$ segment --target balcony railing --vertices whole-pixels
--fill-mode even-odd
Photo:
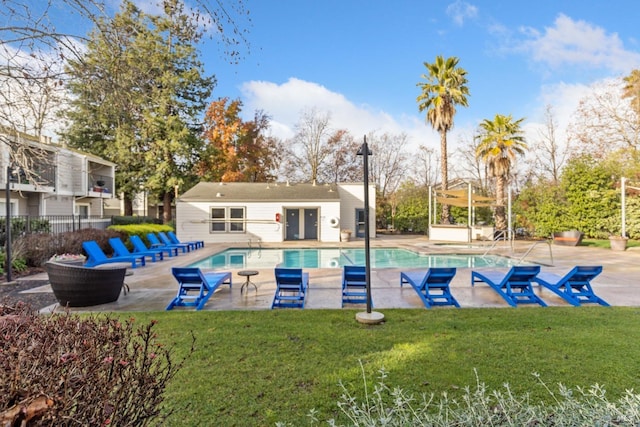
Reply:
[[[89,186],[88,191],[98,192],[103,193],[113,193],[114,185],[114,178],[109,176],[102,175],[96,174],[89,174]]]
[[[28,173],[21,169],[15,170],[10,176],[10,181],[12,184],[25,185],[32,185],[42,187],[55,187],[56,167],[50,164],[36,164],[33,170]],[[3,177],[2,181],[6,184],[6,176],[3,172],[2,177]]]

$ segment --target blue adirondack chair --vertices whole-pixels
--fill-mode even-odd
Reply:
[[[164,254],[170,257],[177,256],[179,248],[160,247],[154,248],[148,248],[140,237],[136,235],[131,235],[129,239],[133,246],[133,252],[134,254],[138,253],[153,252]]]
[[[472,271],[471,283],[472,287],[478,282],[485,282],[501,296],[502,296],[509,305],[515,307],[519,304],[536,303],[544,307],[547,304],[535,294],[531,282],[540,271],[540,266],[514,266],[506,272],[502,271]]]
[[[304,308],[308,289],[309,274],[302,271],[302,269],[290,268],[275,268],[276,292],[272,303],[271,308],[283,308],[287,307],[296,308]]]
[[[367,303],[366,280],[366,266],[346,265],[343,267],[342,278],[342,307],[345,304],[354,304]]]
[[[456,273],[456,268],[432,267],[427,270],[402,272],[400,276],[400,284],[401,288],[405,284],[410,284],[418,294],[422,300],[426,308],[434,306],[444,306],[451,305],[459,308],[460,306],[458,302],[451,293],[450,288],[450,283]]]
[[[200,311],[221,284],[228,284],[230,289],[232,286],[232,276],[230,272],[202,272],[200,268],[186,267],[172,267],[172,274],[178,282],[179,288],[176,297],[170,302],[166,308],[167,311],[179,306],[188,307],[194,307]]]
[[[540,272],[533,280],[545,288],[550,290],[558,295],[574,306],[579,306],[583,303],[596,303],[605,306],[610,306],[607,302],[594,294],[590,281],[602,272],[602,266],[576,266],[564,276],[548,272]]]
[[[180,250],[184,253],[188,252],[188,245],[179,245],[167,244],[160,241],[158,237],[155,233],[147,233],[147,239],[149,240],[152,249],[163,248],[176,248]]]
[[[173,244],[188,244],[193,248],[191,249],[196,249],[203,248],[204,246],[204,241],[200,240],[189,241],[185,241],[183,242],[179,240],[176,234],[172,231],[169,231],[166,233],[170,240]]]
[[[138,256],[138,255],[150,258],[152,262],[156,262],[158,260],[163,260],[163,252],[154,252],[150,251],[131,253],[126,246],[119,237],[114,237],[109,239],[109,245],[113,248],[115,256],[125,257],[126,256]]]
[[[92,267],[103,264],[121,262],[131,262],[133,268],[137,267],[139,262],[140,266],[145,266],[145,257],[141,255],[121,256],[107,257],[96,241],[86,241],[81,244],[88,256],[85,265],[87,267]]]
[[[178,247],[184,250],[186,250],[186,252],[190,252],[192,248],[190,244],[186,243],[173,243],[169,237],[163,232],[158,232],[157,235],[161,242],[162,243],[167,246],[173,246]]]

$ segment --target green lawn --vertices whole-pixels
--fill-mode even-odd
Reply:
[[[556,391],[558,382],[572,387],[602,384],[611,400],[630,388],[639,389],[640,365],[640,308],[610,307],[522,307],[493,309],[411,309],[381,310],[387,319],[383,325],[365,326],[355,322],[355,310],[308,310],[140,313],[134,315],[139,322],[158,320],[157,331],[161,340],[174,347],[176,357],[186,354],[190,345],[190,330],[196,335],[196,351],[170,385],[165,402],[178,411],[167,425],[266,426],[282,420],[297,425],[309,425],[305,415],[314,407],[322,420],[340,416],[336,403],[342,393],[337,383],[342,382],[359,396],[363,395],[362,361],[370,387],[376,382],[379,369],[384,368],[389,374],[384,383],[417,393],[460,395],[465,386],[476,386],[476,376],[491,389],[501,389],[506,382],[518,394],[529,392],[535,401],[551,399],[532,374],[536,372],[546,384]]]
[[[586,246],[602,248],[609,249],[610,247],[610,240],[592,239],[583,239],[580,246]],[[640,240],[633,240],[629,239],[627,242],[627,248],[634,247],[640,247]]]

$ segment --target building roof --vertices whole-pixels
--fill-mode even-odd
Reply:
[[[336,185],[271,183],[221,183],[201,182],[183,194],[178,200],[182,202],[255,202],[278,201],[339,201],[339,196]]]

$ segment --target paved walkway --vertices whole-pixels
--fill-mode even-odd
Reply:
[[[617,306],[640,306],[640,248],[630,248],[623,252],[586,247],[569,247],[550,245],[544,242],[537,244],[532,248],[532,242],[518,241],[513,247],[501,241],[491,252],[519,259],[531,248],[526,260],[541,263],[543,271],[555,272],[563,275],[576,265],[603,265],[603,271],[592,283],[595,293],[611,304]],[[235,245],[209,244],[203,249],[135,269],[133,275],[125,279],[131,290],[113,303],[81,309],[76,308],[71,311],[162,311],[177,292],[177,283],[170,273],[170,267],[186,265]],[[269,309],[275,292],[273,269],[263,269],[251,279],[257,286],[257,291],[252,288],[242,295],[240,289],[245,278],[237,275],[237,270],[233,270],[233,289],[225,286],[220,287],[206,305],[204,310],[258,310]],[[420,308],[424,306],[415,291],[409,286],[400,287],[399,278],[400,269],[373,269],[371,276],[372,297],[375,310],[390,308]],[[341,268],[307,269],[310,274],[310,287],[306,305],[306,309],[341,309]],[[483,254],[491,243],[480,242],[473,245],[439,244],[424,237],[402,236],[379,236],[371,241],[371,247],[399,247],[430,254],[455,254],[468,253]],[[482,284],[470,285],[471,268],[460,268],[450,286],[452,293],[463,307],[510,307],[489,286]],[[332,245],[305,241],[282,244],[263,244],[264,248],[275,247],[364,247],[363,240]],[[536,292],[550,306],[567,306],[566,302],[549,291],[536,286]],[[49,285],[31,291],[40,292],[51,292]],[[42,311],[60,310],[60,306],[54,305]],[[178,308],[174,310],[192,310],[192,308]],[[362,308],[362,305],[353,305],[355,309]]]

